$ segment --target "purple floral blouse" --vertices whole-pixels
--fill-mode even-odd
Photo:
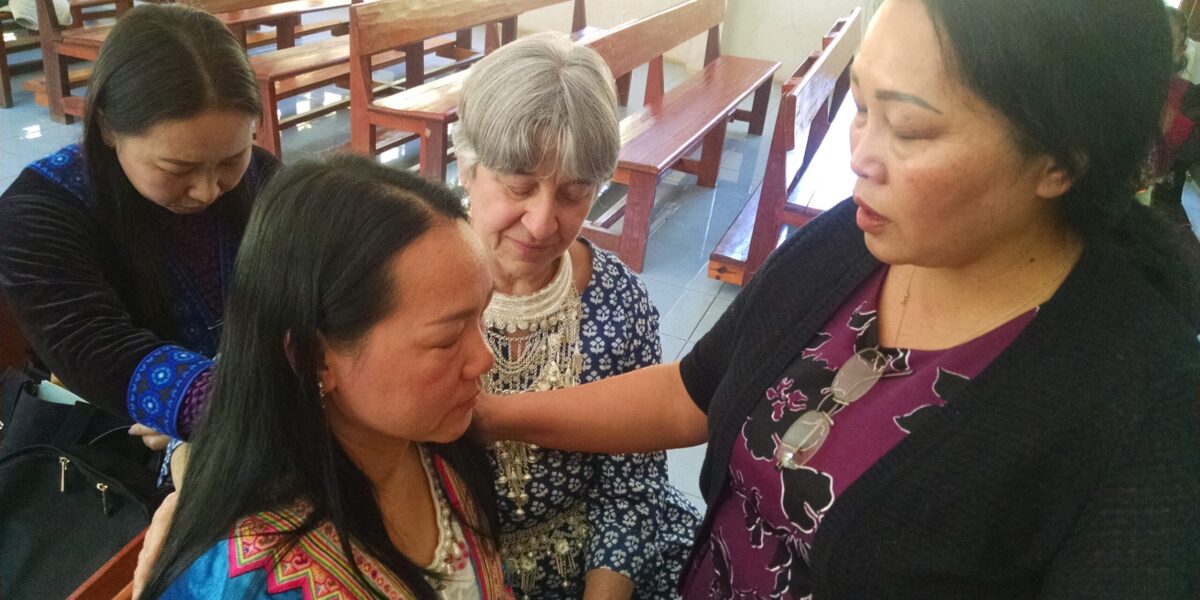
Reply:
[[[878,346],[877,319],[878,297],[887,267],[881,268],[843,305],[765,393],[749,415],[733,448],[730,487],[718,498],[711,536],[701,544],[683,583],[684,599],[770,598],[799,599],[811,597],[807,554],[823,517],[847,487],[943,405],[943,399],[981,372],[1036,317],[1036,308],[962,345],[942,350],[881,349],[887,358],[884,374],[862,397],[837,413],[827,441],[805,466],[794,470],[777,468],[774,456],[777,444],[789,426],[803,413],[815,408],[840,366],[860,350]]]

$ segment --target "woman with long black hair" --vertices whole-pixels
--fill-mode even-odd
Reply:
[[[173,438],[187,437],[207,388],[223,320],[223,306],[236,253],[254,197],[279,163],[253,144],[254,123],[262,108],[254,74],[237,39],[214,16],[188,7],[146,5],[131,10],[117,22],[99,54],[88,88],[83,140],[29,165],[0,198],[0,290],[32,347],[34,363],[55,375],[69,390],[128,424],[131,418]]]
[[[278,175],[255,205],[237,265],[211,407],[193,439],[188,474],[165,545],[143,597],[319,598],[499,598],[507,595],[500,566],[490,468],[481,449],[459,440],[470,423],[481,377],[493,364],[479,324],[493,289],[483,246],[467,224],[464,205],[444,187],[356,156],[340,156],[323,163],[301,163]]]

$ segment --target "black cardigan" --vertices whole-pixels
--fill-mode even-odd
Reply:
[[[33,168],[26,168],[0,197],[0,291],[35,354],[34,358],[62,380],[72,391],[111,414],[126,416],[126,400],[131,377],[139,363],[150,353],[168,342],[131,317],[132,291],[136,285],[121,262],[112,236],[105,230],[95,208]],[[280,164],[276,157],[254,146],[251,165],[238,186],[249,186],[255,196]]]
[[[1017,340],[926,423],[915,430],[845,490],[824,518],[813,543],[810,565],[815,598],[1197,598],[1200,563],[1200,437],[1197,406],[1200,354],[1192,329],[1115,249],[1090,243],[1068,278]],[[870,255],[854,222],[855,205],[847,201],[805,227],[780,249],[680,365],[688,393],[708,415],[709,442],[700,483],[709,507],[698,545],[707,541],[717,500],[726,489],[732,445],[754,403],[840,305],[880,264]]]

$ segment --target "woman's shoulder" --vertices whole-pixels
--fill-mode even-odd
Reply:
[[[261,569],[235,574],[231,568],[233,540],[223,538],[202,554],[175,578],[160,597],[166,600],[201,598],[233,598],[255,600],[300,600],[304,597],[301,588],[286,590],[276,588],[272,594],[267,571]]]
[[[252,146],[250,163],[247,169],[246,177],[248,181],[255,189],[260,190],[280,168],[282,164],[278,158],[260,147],[256,145]]]
[[[74,205],[78,207],[92,207],[92,196],[89,191],[89,187],[86,166],[81,147],[76,144],[72,144],[27,165],[3,194],[5,205],[22,201],[29,202],[36,202],[40,201],[49,205]]]
[[[592,275],[584,294],[585,302],[604,305],[617,304],[628,307],[633,306],[644,300],[648,302],[649,294],[642,278],[627,266],[613,253],[599,247],[588,241],[582,241],[586,248],[592,253]]]

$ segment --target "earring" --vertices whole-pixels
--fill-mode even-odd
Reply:
[[[323,382],[319,381],[318,384],[318,392],[320,407],[324,410],[326,407],[326,402],[325,400],[327,395],[324,389]]]

